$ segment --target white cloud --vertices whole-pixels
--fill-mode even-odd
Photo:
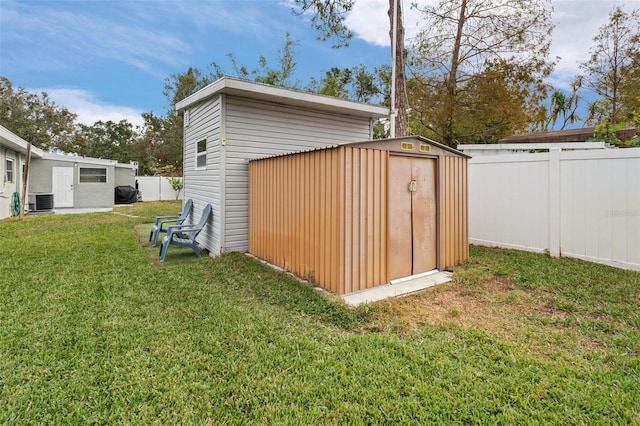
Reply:
[[[143,122],[141,115],[143,111],[130,107],[110,104],[103,102],[98,99],[91,93],[85,90],[69,88],[41,88],[37,89],[28,89],[29,92],[36,93],[46,92],[53,101],[58,105],[66,108],[71,112],[77,114],[77,121],[82,124],[91,125],[98,121],[109,121],[118,122],[121,120],[126,119],[135,126],[142,126]]]
[[[592,41],[601,26],[607,22],[609,13],[616,5],[624,5],[627,11],[640,8],[640,0],[551,0],[554,7],[553,20],[556,25],[553,35],[553,39],[550,54],[551,58],[560,57],[554,73],[551,79],[553,84],[566,88],[579,71],[579,63],[587,60]],[[389,6],[389,0],[358,0],[346,21],[347,26],[354,32],[355,37],[373,45],[382,46],[390,46],[389,29],[389,19],[387,13]],[[406,39],[409,40],[417,34],[422,23],[421,13],[410,6],[412,2],[400,0],[403,4],[404,23]],[[432,0],[418,0],[419,4],[436,3]]]
[[[614,7],[626,5],[625,10],[630,11],[636,8],[640,8],[640,1],[635,0],[631,1],[592,0],[586,1],[568,0],[560,1],[553,1],[554,9],[554,22],[556,26],[554,30],[551,52],[552,57],[560,57],[551,81],[560,87],[567,88],[570,82],[579,72],[579,63],[588,60],[589,50],[593,44],[592,38],[598,33],[600,27],[607,23],[609,13]]]
[[[361,0],[355,2],[352,10],[345,21],[345,23],[354,33],[355,37],[373,45],[386,47],[390,45],[390,20],[388,15],[389,5],[389,0]],[[409,40],[416,36],[419,31],[419,24],[422,18],[420,12],[410,7],[410,3],[406,1],[400,0],[403,4],[403,13],[405,33],[405,38]]]
[[[56,9],[54,3],[44,2],[22,2],[8,1],[2,5],[2,15],[3,37],[6,41],[19,43],[22,47],[22,57],[14,52],[14,63],[9,65],[27,66],[30,70],[53,69],[72,69],[80,67],[95,67],[108,62],[117,62],[133,66],[154,75],[157,64],[175,65],[184,61],[190,46],[177,35],[162,27],[164,23],[159,19],[153,26],[142,27],[133,20],[133,13],[123,8],[110,10],[110,16],[101,12],[102,3],[98,2],[79,2],[77,7],[73,11]]]

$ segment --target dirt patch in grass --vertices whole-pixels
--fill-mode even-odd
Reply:
[[[154,224],[132,224],[132,229],[143,250],[144,250],[147,255],[152,263],[157,266],[161,265],[158,253],[158,247],[152,247],[151,243],[149,240],[149,234],[153,225]]]
[[[544,357],[556,357],[571,352],[598,349],[598,343],[587,336],[581,335],[577,329],[567,325],[565,320],[570,314],[556,307],[552,298],[549,294],[524,288],[510,278],[491,274],[483,274],[482,278],[470,283],[463,278],[464,285],[454,279],[452,283],[446,284],[401,298],[387,300],[379,303],[373,319],[367,327],[372,331],[393,331],[407,334],[418,331],[423,325],[443,329],[451,328],[478,329],[519,346]]]
[[[144,223],[146,224],[132,224],[132,229],[142,248],[153,264],[159,267],[164,264],[160,263],[159,250],[162,237],[166,234],[161,234],[155,247],[152,244],[149,240],[149,234],[154,224]],[[177,262],[195,262],[204,257],[208,256],[208,253],[204,247],[200,247],[201,258],[196,256],[191,248],[180,247],[172,245],[167,253],[167,257],[166,259],[169,264],[174,264]]]

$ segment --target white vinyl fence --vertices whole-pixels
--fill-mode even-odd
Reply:
[[[166,177],[156,176],[138,176],[136,179],[138,183],[138,190],[141,192],[143,201],[151,201],[172,200],[176,200],[176,193],[171,186],[171,185]],[[178,199],[182,199],[183,190],[180,192]]]
[[[470,243],[475,244],[520,249],[539,252],[548,251],[553,256],[564,256],[578,258],[629,269],[640,270],[640,148],[591,151],[568,151],[552,150],[546,153],[475,157],[469,161],[469,223]]]

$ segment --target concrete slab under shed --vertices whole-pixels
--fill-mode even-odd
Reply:
[[[444,271],[433,270],[427,272],[393,280],[387,284],[369,289],[343,295],[342,298],[348,305],[355,306],[365,303],[369,303],[379,301],[391,297],[397,297],[405,295],[451,281],[452,273]]]

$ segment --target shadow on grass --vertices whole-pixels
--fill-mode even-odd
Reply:
[[[227,285],[263,303],[278,306],[301,315],[315,318],[329,325],[335,326],[344,330],[353,331],[361,329],[368,319],[370,309],[365,306],[355,309],[345,304],[340,297],[322,290],[309,283],[303,282],[287,273],[276,270],[253,257],[238,253],[220,256],[219,261],[225,263],[225,270],[219,270],[218,278]]]
[[[148,237],[153,224],[139,224],[132,227],[143,249],[151,261],[159,267],[178,267],[176,272],[188,265],[193,265],[198,262],[206,262],[205,273],[211,279],[228,289],[242,294],[246,303],[264,303],[319,320],[324,323],[348,331],[355,331],[361,328],[369,316],[370,308],[365,306],[354,309],[348,306],[336,295],[326,292],[311,284],[301,281],[287,273],[275,269],[255,258],[241,253],[232,253],[213,258],[207,255],[206,250],[202,250],[202,257],[198,258],[190,248],[170,247],[163,265],[159,260],[159,245],[152,247]]]

